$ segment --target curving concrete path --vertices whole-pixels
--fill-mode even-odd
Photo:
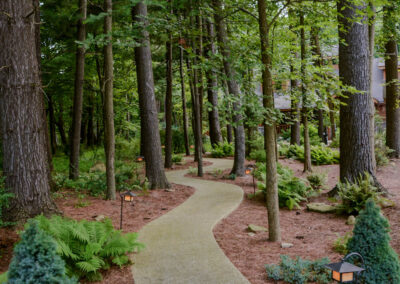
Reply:
[[[221,219],[225,217],[239,205],[243,197],[243,192],[241,188],[235,185],[184,177],[188,170],[167,172],[168,181],[175,183],[195,187],[196,191],[187,201],[166,214],[148,224],[139,231],[139,241],[145,244],[146,248],[134,257],[133,274],[136,284],[155,284],[159,283],[182,284],[193,284],[197,283],[206,284],[210,283],[233,284],[249,284],[248,280],[241,274],[225,255],[218,245],[213,235],[212,229]],[[207,167],[207,171],[230,168],[233,161],[220,159],[206,159],[214,164]]]

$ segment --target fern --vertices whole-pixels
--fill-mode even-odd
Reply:
[[[129,252],[139,251],[144,246],[137,242],[137,233],[129,233],[124,235],[119,231],[114,229],[112,225],[111,220],[107,219],[101,222],[89,221],[84,220],[80,221],[54,216],[50,220],[43,216],[38,216],[37,219],[40,227],[54,238],[57,243],[57,252],[65,261],[68,275],[72,275],[92,281],[96,281],[101,280],[100,270],[108,270],[112,264],[120,266],[125,265],[129,263],[129,257],[125,254]]]

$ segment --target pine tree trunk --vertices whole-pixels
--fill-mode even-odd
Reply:
[[[161,188],[169,188],[170,186],[167,180],[164,172],[159,129],[158,116],[154,91],[154,84],[149,35],[146,29],[148,25],[147,16],[147,5],[142,0],[132,8],[132,20],[140,27],[140,37],[137,41],[141,44],[135,48],[135,57],[138,87],[140,111],[144,151],[145,162],[146,166],[146,176],[150,184],[150,189]]]
[[[264,140],[266,151],[266,191],[268,216],[269,240],[275,242],[281,240],[280,224],[279,217],[279,206],[278,193],[277,172],[276,151],[275,142],[276,138],[275,133],[275,120],[267,118],[266,116],[264,126]],[[265,0],[258,0],[259,26],[260,31],[261,51],[262,62],[264,66],[262,73],[263,104],[265,109],[270,112],[274,109],[274,97],[272,85],[271,64],[271,57],[269,39],[269,27],[267,22],[266,9],[266,4]]]
[[[312,171],[311,162],[311,153],[309,135],[308,119],[308,115],[306,89],[306,72],[305,67],[306,47],[304,23],[304,14],[301,10],[300,15],[300,24],[301,28],[300,32],[301,42],[301,73],[302,83],[301,81],[302,100],[303,104],[302,109],[302,117],[304,129],[304,172],[308,172]]]
[[[387,124],[386,133],[386,145],[394,151],[390,155],[399,158],[400,156],[400,111],[399,102],[400,96],[398,70],[398,47],[395,36],[393,36],[394,32],[392,29],[394,29],[393,22],[395,18],[394,15],[393,7],[389,6],[384,9],[384,27],[387,27],[391,32],[387,39],[385,46],[385,58],[386,80],[386,120]]]
[[[181,91],[182,104],[183,116],[182,118],[183,122],[183,129],[184,135],[185,151],[187,156],[191,155],[190,154],[189,142],[188,131],[188,121],[187,114],[186,99],[185,86],[183,62],[184,60],[184,51],[182,45],[180,48],[180,71]]]
[[[172,85],[173,81],[172,59],[172,33],[170,32],[168,36],[168,40],[166,43],[166,87],[165,110],[166,128],[165,133],[165,161],[164,168],[172,168],[172,114],[173,110],[172,99],[172,93],[173,89]]]
[[[43,114],[44,108],[43,95],[41,91],[41,86],[35,40],[35,22],[33,1],[29,0],[2,0],[0,4],[0,40],[3,44],[0,54],[0,65],[2,69],[0,73],[0,120],[3,149],[3,173],[6,177],[5,186],[15,197],[11,199],[10,207],[5,209],[3,216],[5,220],[14,221],[26,219],[42,213],[48,214],[57,212],[57,208],[51,198],[50,191],[50,170],[47,155],[45,128],[46,124]]]
[[[207,85],[208,101],[211,105],[211,109],[208,113],[209,120],[210,140],[212,146],[223,142],[222,137],[220,126],[218,108],[218,89],[217,74],[212,66],[211,69],[206,72],[207,80]],[[212,60],[216,53],[216,48],[214,42],[215,35],[213,23],[207,19],[207,23],[208,41],[206,47],[205,53],[208,58],[208,60]]]
[[[71,147],[69,175],[70,179],[77,179],[79,176],[79,157],[81,134],[82,109],[83,99],[84,70],[85,64],[85,48],[82,46],[77,46],[76,55],[75,85],[74,91],[73,112]],[[84,22],[87,16],[87,0],[79,0],[79,12],[81,16],[78,22],[77,35],[77,40],[81,42],[86,39],[86,30]]]
[[[112,29],[112,0],[104,0],[104,9],[107,13],[107,15],[104,19],[104,33],[106,36],[107,43],[104,47],[103,54],[104,52],[104,78],[105,82],[104,91],[104,120],[105,132],[104,143],[106,158],[106,168],[107,188],[106,199],[116,200],[115,167],[115,137],[114,122],[113,99],[113,60],[112,39],[111,35]]]
[[[359,18],[359,11],[363,14],[366,12],[366,6],[361,6],[357,7],[347,0],[341,0],[338,2],[339,40],[339,75],[344,85],[351,86],[357,89],[360,92],[352,94],[345,92],[341,99],[340,114],[340,180],[343,182],[348,181],[353,182],[361,175],[368,173],[375,177],[376,166],[374,160],[373,144],[371,146],[371,127],[374,115],[372,108],[372,99],[369,89],[369,66],[370,62],[368,36],[368,20],[364,17],[361,22],[355,18]]]
[[[243,176],[245,168],[244,166],[245,158],[245,135],[241,112],[240,111],[242,107],[239,86],[235,78],[236,77],[236,73],[234,69],[231,65],[230,50],[228,43],[227,28],[223,15],[222,1],[218,0],[213,0],[212,2],[215,12],[214,16],[217,29],[217,37],[220,44],[221,52],[223,59],[224,70],[228,80],[228,87],[229,93],[233,95],[236,100],[233,104],[233,121],[235,125],[234,129],[235,145],[234,164],[231,173],[237,176]]]

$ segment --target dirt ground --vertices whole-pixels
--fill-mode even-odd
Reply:
[[[292,211],[285,209],[280,209],[280,223],[283,242],[292,243],[293,247],[284,249],[278,244],[268,242],[268,232],[249,234],[247,228],[249,224],[253,224],[268,227],[267,218],[267,213],[264,203],[260,201],[251,200],[245,197],[239,208],[217,225],[214,230],[216,240],[235,266],[254,284],[269,283],[275,283],[267,280],[264,265],[280,262],[280,255],[284,254],[293,257],[299,256],[311,260],[324,257],[328,257],[332,261],[337,261],[342,257],[333,250],[333,243],[338,234],[343,235],[348,231],[352,231],[353,227],[345,224],[347,217],[333,215],[308,212],[303,203],[301,209]],[[392,240],[392,246],[400,254],[400,213],[398,209],[400,202],[400,179],[396,178],[400,175],[400,160],[392,161],[390,165],[378,170],[377,177],[392,195],[391,199],[395,201],[396,207],[383,209],[384,215],[389,218],[392,230],[391,234]],[[321,196],[310,200],[327,202],[326,192],[337,183],[339,175],[339,165],[334,165],[313,167],[315,172],[323,172],[327,174],[327,188]],[[223,182],[234,183],[242,187],[246,195],[253,192],[252,177],[246,176],[233,181],[225,179]],[[293,170],[296,176],[306,178],[302,171],[304,166],[299,162],[292,159],[279,160],[281,164],[288,166]],[[207,174],[204,178],[216,180],[222,178]],[[223,175],[227,175],[230,171],[225,171]]]

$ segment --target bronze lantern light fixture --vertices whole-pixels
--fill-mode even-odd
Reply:
[[[356,252],[352,252],[352,253],[347,254],[340,262],[327,264],[325,267],[331,270],[332,272],[331,276],[333,280],[334,280],[340,283],[358,283],[358,279],[360,274],[364,271],[365,271],[364,259],[363,258],[360,254]],[[362,265],[364,267],[360,267],[345,261],[348,259],[353,256],[357,256],[361,259]]]
[[[137,156],[136,161],[139,162],[143,162],[144,160],[144,156]]]
[[[122,230],[123,214],[123,206],[124,202],[133,202],[134,198],[134,197],[138,196],[136,194],[130,191],[126,191],[126,192],[120,194],[121,200],[121,205],[120,222],[120,230]],[[132,207],[134,204],[132,203]]]
[[[254,195],[256,191],[255,182],[254,174],[255,166],[253,165],[248,165],[245,170],[245,174],[248,175],[250,175],[251,173],[253,180],[253,193]]]

